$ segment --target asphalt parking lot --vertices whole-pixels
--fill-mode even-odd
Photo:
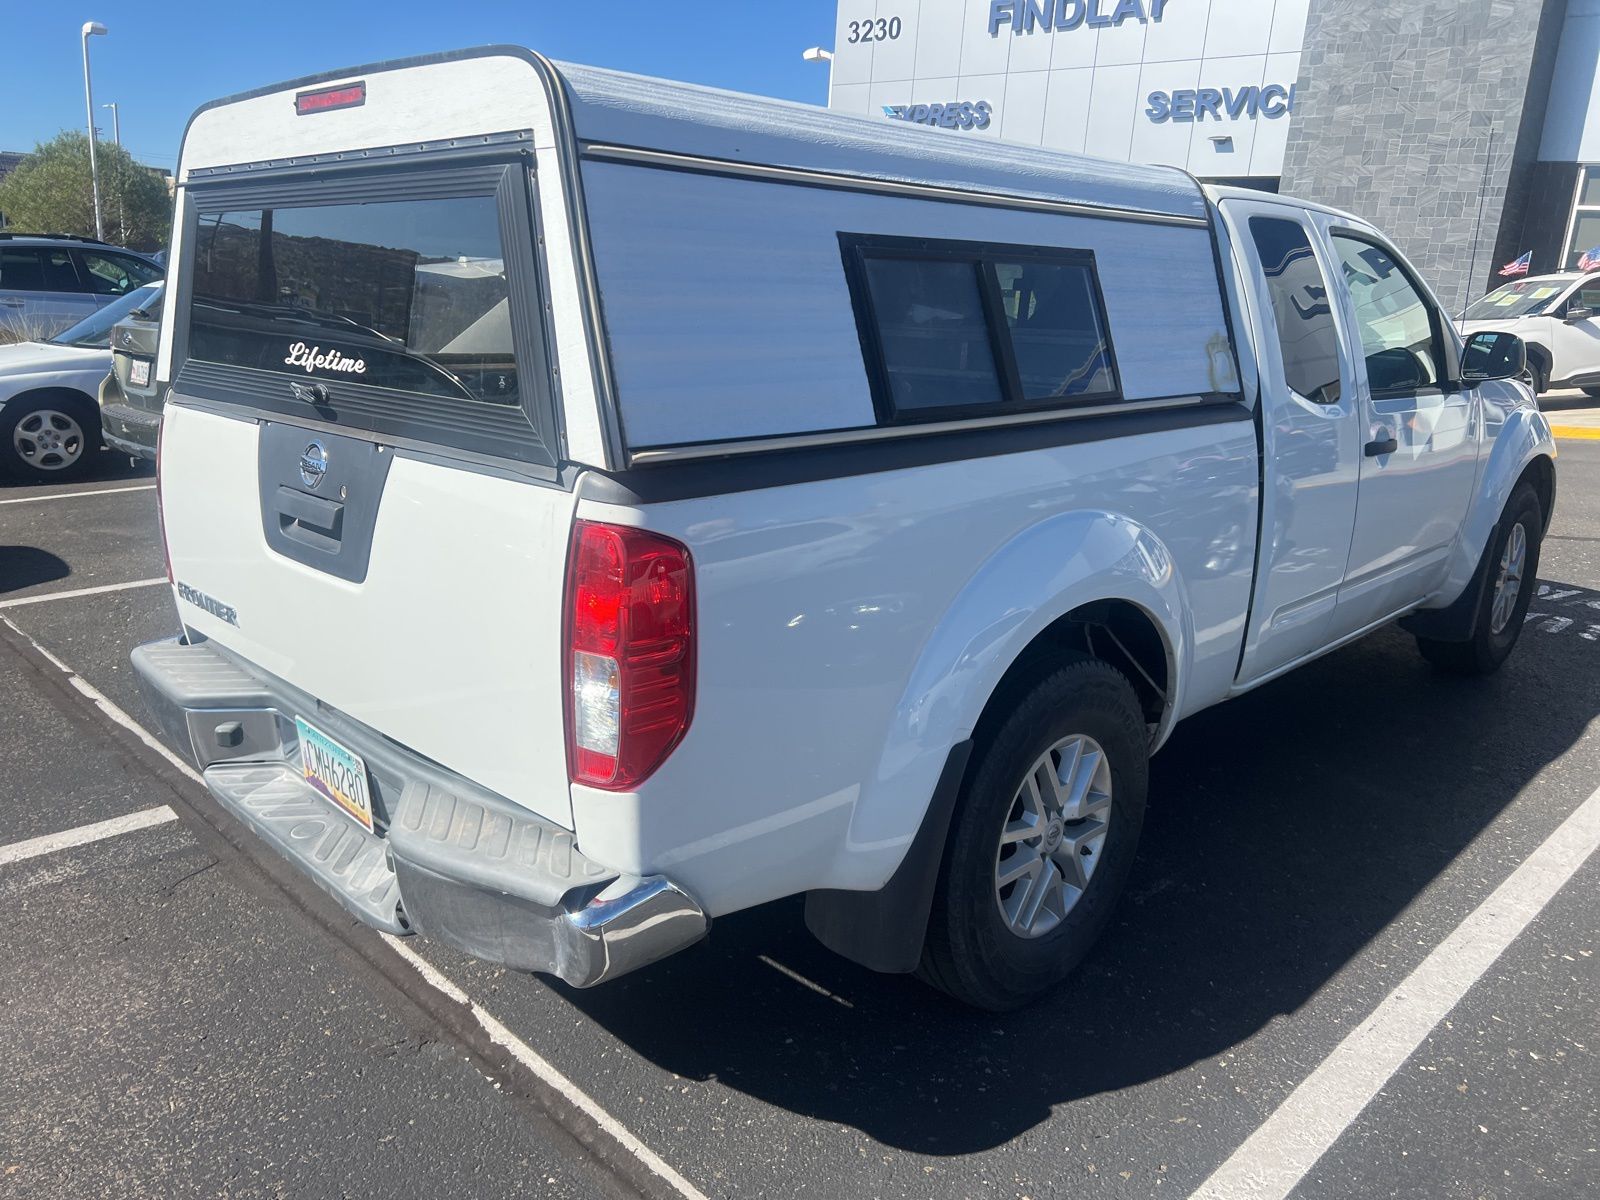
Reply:
[[[421,940],[396,946],[357,926],[227,819],[147,732],[126,656],[132,645],[177,631],[157,533],[153,479],[108,457],[91,480],[62,487],[0,487],[0,980],[0,1188],[12,1197],[154,1196],[1255,1197],[1600,1197],[1600,865],[1581,838],[1600,768],[1600,443],[1561,445],[1560,499],[1522,644],[1506,670],[1488,681],[1449,680],[1426,667],[1405,635],[1388,630],[1186,724],[1155,761],[1145,841],[1119,920],[1081,970],[1041,1006],[1002,1018],[964,1012],[913,980],[875,976],[832,956],[809,938],[795,902],[732,916],[686,954],[591,993],[493,969]],[[1274,1166],[1326,1145],[1294,1174]]]

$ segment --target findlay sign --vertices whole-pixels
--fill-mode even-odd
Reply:
[[[1030,34],[1041,30],[1047,33],[1085,28],[1117,28],[1130,19],[1145,23],[1162,21],[1169,0],[991,0],[988,23],[990,37],[998,37],[1001,25],[1010,25],[1013,35]]]

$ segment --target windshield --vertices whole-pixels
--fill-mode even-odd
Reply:
[[[135,289],[50,339],[53,344],[90,349],[109,349],[111,331],[114,325],[138,311],[145,311],[152,320],[159,317],[163,283],[157,282]]]
[[[1472,304],[1464,314],[1468,320],[1502,320],[1540,313],[1567,289],[1575,277],[1520,280],[1503,286]]]

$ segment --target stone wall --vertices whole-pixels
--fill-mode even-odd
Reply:
[[[1354,212],[1382,228],[1431,283],[1445,305],[1457,311],[1492,281],[1497,250],[1502,224],[1521,229],[1566,0],[1412,0],[1382,4],[1369,0],[1311,0],[1295,117],[1286,154],[1282,191]]]

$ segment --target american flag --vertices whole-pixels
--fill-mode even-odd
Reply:
[[[1524,253],[1521,257],[1501,268],[1498,273],[1501,277],[1514,277],[1528,274],[1531,268],[1532,251]]]
[[[1582,272],[1600,271],[1600,245],[1585,252],[1581,257],[1578,264],[1578,270]]]

